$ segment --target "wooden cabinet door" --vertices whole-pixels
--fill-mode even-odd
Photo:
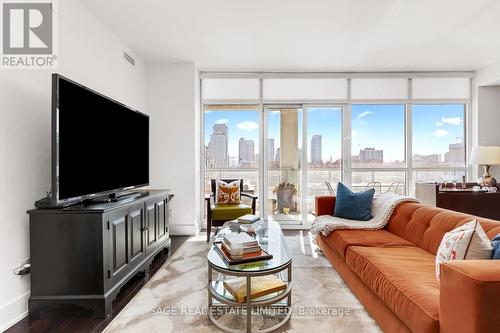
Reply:
[[[135,265],[136,262],[140,262],[145,256],[144,245],[145,247],[144,240],[145,222],[144,205],[140,204],[134,206],[129,209],[127,217],[128,217],[129,237],[129,243],[128,243],[130,262],[131,264]]]
[[[157,202],[156,205],[157,213],[158,211],[157,218],[157,236],[158,240],[161,240],[166,237],[167,233],[167,224],[168,208],[167,199],[163,199],[163,200]]]
[[[145,234],[146,242],[146,253],[153,251],[157,241],[156,223],[158,211],[157,213],[156,203],[152,202],[146,202],[146,222],[145,220],[146,226]]]
[[[115,280],[124,275],[129,261],[128,240],[129,239],[128,217],[127,211],[121,211],[117,212],[114,212],[109,215],[108,229],[109,233],[109,261],[108,278]]]

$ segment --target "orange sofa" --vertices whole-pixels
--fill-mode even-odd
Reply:
[[[500,332],[500,260],[469,260],[448,262],[442,265],[440,283],[437,282],[435,272],[435,256],[443,235],[458,226],[467,222],[476,217],[490,239],[500,233],[500,222],[407,201],[399,205],[393,213],[387,226],[381,230],[335,230],[327,238],[320,234],[317,238],[317,243],[336,270],[371,315],[385,332],[436,332],[451,333],[464,332],[473,333]],[[334,215],[335,197],[331,196],[316,197],[316,215]]]

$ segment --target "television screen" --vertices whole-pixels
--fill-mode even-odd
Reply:
[[[53,157],[53,178],[55,173],[56,183],[52,187],[56,189],[58,201],[101,193],[109,193],[126,188],[148,185],[149,181],[149,117],[115,101],[69,80],[55,73],[53,80],[53,88],[57,105],[54,111],[56,127],[54,135],[56,153]]]

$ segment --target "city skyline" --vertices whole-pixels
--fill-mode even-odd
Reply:
[[[351,148],[353,155],[366,148],[372,148],[383,151],[383,163],[405,161],[404,152],[404,105],[372,105],[354,104],[352,108],[352,128],[351,135],[352,143]],[[419,160],[423,156],[427,156],[425,160],[438,160],[444,162],[452,144],[460,144],[463,140],[464,127],[463,123],[464,107],[461,103],[448,105],[413,105],[412,129],[413,153],[413,160]],[[239,159],[239,142],[241,138],[254,142],[254,154],[259,156],[259,112],[251,110],[239,110],[237,111],[208,111],[205,115],[205,143],[209,146],[214,124],[224,124],[227,128],[227,147],[228,163],[234,158]],[[341,156],[341,115],[340,108],[310,108],[308,114],[308,161],[313,162],[313,152],[311,142],[315,136],[321,137],[321,159],[323,163],[339,160]],[[268,161],[276,160],[276,153],[280,146],[280,111],[269,111],[268,116]],[[301,149],[302,134],[299,130],[298,149]],[[463,155],[463,151],[458,146],[454,155]],[[299,110],[298,129],[302,128],[300,113],[303,111]],[[457,156],[451,159],[457,161]],[[431,155],[440,155],[437,158]]]

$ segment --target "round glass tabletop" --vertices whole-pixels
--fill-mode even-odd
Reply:
[[[240,272],[261,272],[269,270],[273,270],[289,264],[291,260],[291,256],[287,246],[286,241],[280,226],[276,221],[269,221],[261,220],[253,223],[253,227],[256,232],[256,238],[262,249],[274,257],[268,260],[251,262],[231,265],[223,259],[213,244],[207,255],[208,261],[214,266],[224,270]],[[228,222],[222,227],[217,236],[232,232]]]

